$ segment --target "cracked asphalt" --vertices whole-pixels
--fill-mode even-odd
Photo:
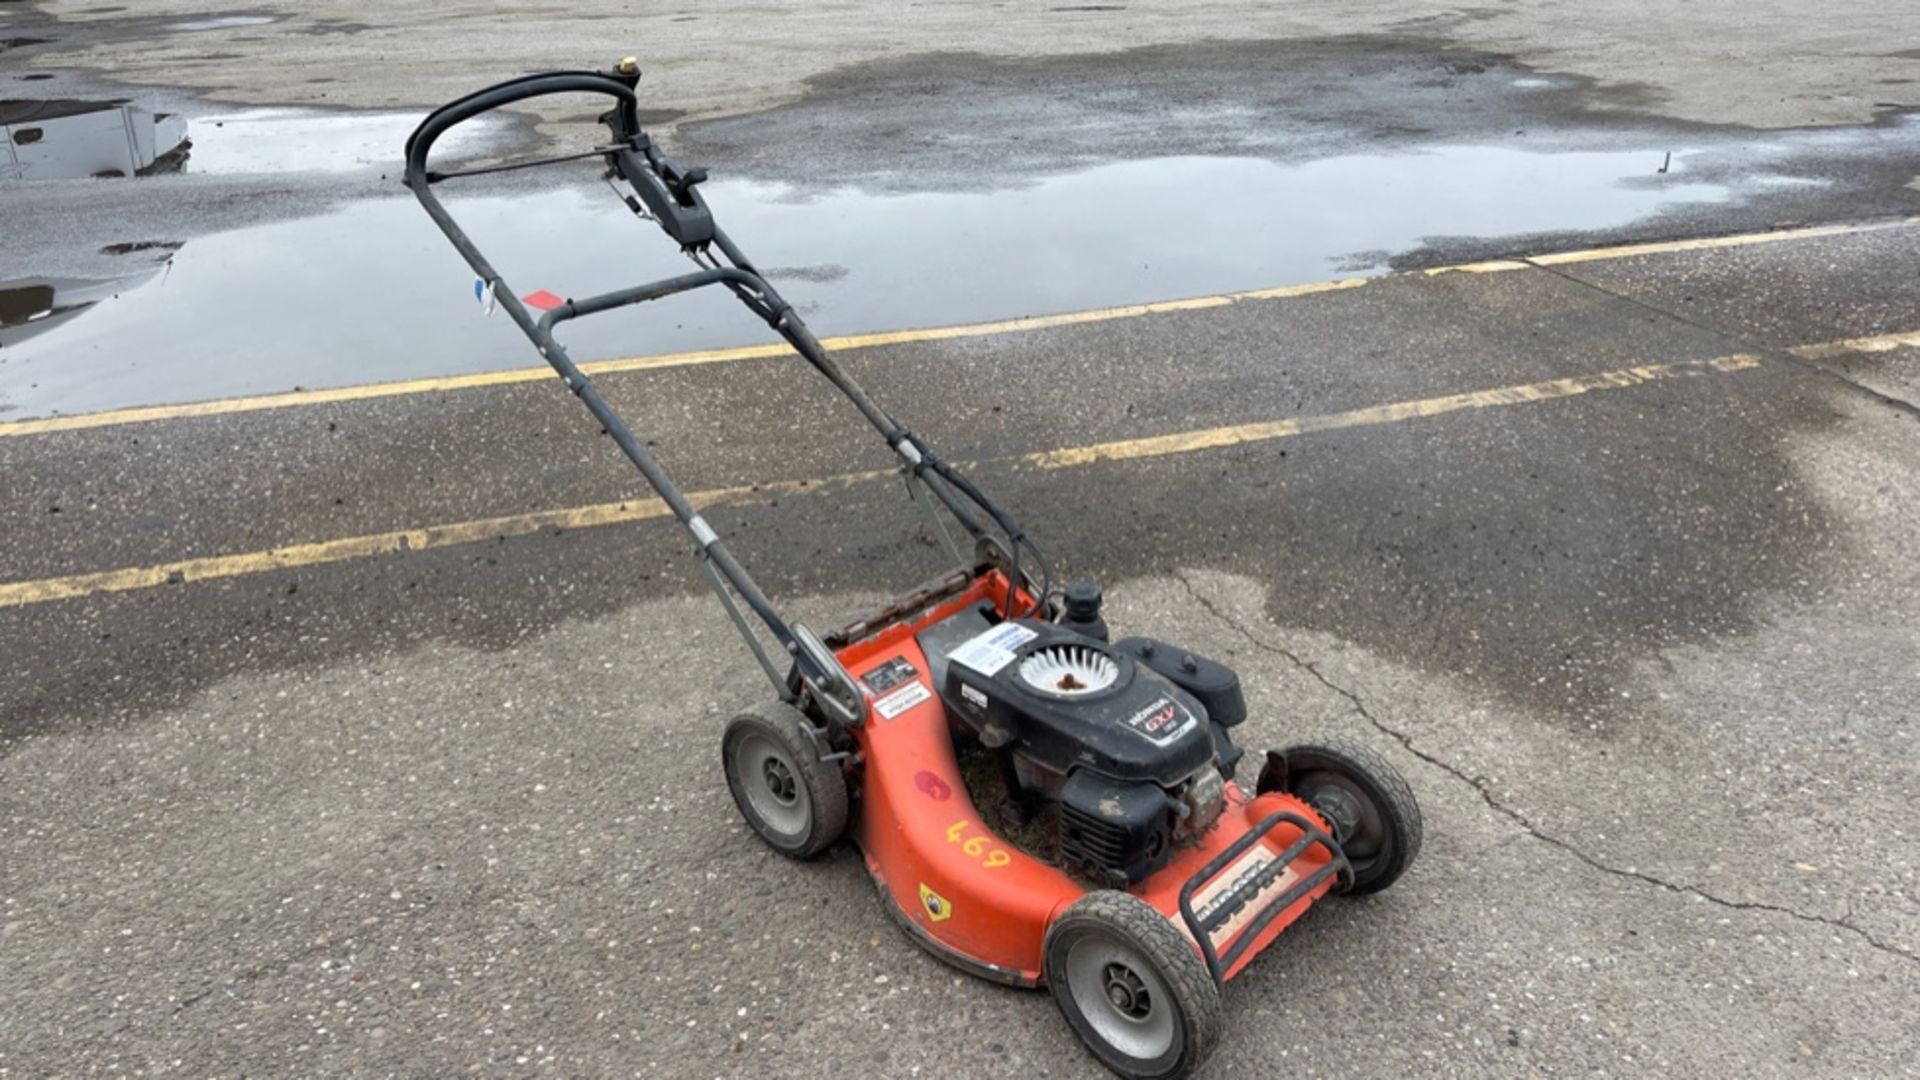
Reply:
[[[1210,1074],[1887,1076],[1911,1070],[1920,962],[1913,703],[1920,698],[1920,574],[1910,510],[1920,493],[1920,420],[1904,392],[1920,359],[1920,225],[1466,274],[1405,274],[1338,291],[846,353],[848,368],[999,495],[1071,573],[1103,582],[1114,628],[1174,639],[1240,670],[1254,711],[1241,740],[1255,749],[1333,734],[1376,746],[1407,774],[1429,817],[1423,861],[1386,895],[1321,905],[1228,989],[1228,1032]],[[720,725],[765,690],[661,520],[596,527],[560,524],[500,539],[12,606],[0,623],[0,1072],[47,1074],[1094,1075],[1046,996],[993,987],[944,968],[892,928],[850,849],[798,867],[763,849],[737,821],[717,766]],[[539,382],[90,428],[0,439],[6,582],[634,498],[645,493],[559,387]],[[806,479],[884,465],[885,453],[799,364],[748,360],[605,376],[601,384],[692,489]],[[891,482],[771,489],[708,516],[790,612],[823,626],[938,567],[937,549]],[[1314,416],[1733,354],[1752,362],[1552,399],[1513,393],[1442,414],[1402,405],[1361,426],[1315,427]],[[1044,470],[1006,455],[1291,418],[1305,433]]]
[[[1920,957],[1898,945],[1888,943],[1848,918],[1831,918],[1774,904],[1726,899],[1689,883],[1678,883],[1628,868],[1609,865],[1565,838],[1540,831],[1522,812],[1501,801],[1488,787],[1483,777],[1470,775],[1458,767],[1421,749],[1409,734],[1385,722],[1371,712],[1359,694],[1329,679],[1315,663],[1302,658],[1283,646],[1269,642],[1227,614],[1184,575],[1178,578],[1197,604],[1243,636],[1252,647],[1278,656],[1310,675],[1323,686],[1350,701],[1353,711],[1376,731],[1398,742],[1408,753],[1476,790],[1489,808],[1525,830],[1532,838],[1559,848],[1595,870],[1697,898],[1733,910],[1770,912],[1846,930],[1884,953],[1919,962]]]

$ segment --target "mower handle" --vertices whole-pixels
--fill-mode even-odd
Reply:
[[[645,210],[683,248],[700,247],[716,239],[713,217],[694,186],[707,179],[704,169],[683,169],[664,156],[638,123],[636,88],[640,75],[638,66],[624,60],[612,73],[577,71],[529,75],[503,82],[453,101],[430,113],[406,141],[406,184],[418,192],[448,176],[426,169],[432,144],[449,129],[482,114],[528,98],[559,94],[594,93],[614,97],[617,107],[601,117],[613,137],[613,144],[597,149],[606,155],[609,166],[628,182],[640,200],[632,208]],[[475,171],[497,171],[501,165]]]
[[[554,330],[563,321],[713,285],[727,288],[835,386],[884,437],[909,470],[978,542],[985,533],[971,506],[986,512],[1008,534],[1014,580],[1020,580],[1018,553],[1022,545],[1039,555],[1010,517],[882,409],[835,362],[799,316],[716,224],[695,186],[707,179],[704,170],[679,168],[639,126],[635,91],[641,74],[636,63],[625,59],[612,72],[570,71],[523,76],[469,94],[430,112],[405,142],[405,183],[488,290],[505,283],[432,189],[441,180],[599,156],[634,192],[623,199],[637,215],[654,221],[702,268],[699,272],[566,302],[538,319],[509,289],[499,288],[497,302],[635,466],[695,541],[695,552],[716,593],[775,687],[789,701],[800,689],[789,682],[794,676],[812,693],[833,726],[857,725],[865,715],[860,693],[832,653],[801,624],[786,624],[698,511],[555,339]],[[616,106],[599,118],[614,138],[586,153],[439,173],[426,168],[435,141],[456,125],[515,102],[552,94],[598,94],[613,98]],[[784,677],[734,600],[734,594],[769,631],[793,665]]]
[[[406,183],[417,191],[441,178],[426,169],[428,154],[439,137],[453,127],[482,114],[528,98],[567,93],[595,93],[615,98],[620,125],[629,133],[639,132],[636,89],[639,73],[636,67],[630,76],[586,71],[569,71],[528,75],[496,84],[446,104],[432,111],[406,140]]]

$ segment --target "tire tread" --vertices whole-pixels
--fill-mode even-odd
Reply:
[[[1386,870],[1367,882],[1357,881],[1346,895],[1365,895],[1385,890],[1413,864],[1423,844],[1424,826],[1418,803],[1410,787],[1398,770],[1373,748],[1345,739],[1333,738],[1312,743],[1290,746],[1281,752],[1287,757],[1289,776],[1295,772],[1294,761],[1297,754],[1313,754],[1340,765],[1375,788],[1385,804],[1382,808],[1395,830],[1395,850]]]
[[[730,794],[750,827],[777,852],[795,860],[808,860],[832,845],[844,833],[850,813],[846,779],[837,763],[820,761],[813,746],[800,729],[806,718],[796,707],[778,700],[758,703],[737,715],[728,725],[723,740],[723,769]],[[733,732],[749,725],[777,739],[799,767],[802,779],[807,787],[813,812],[808,835],[802,843],[789,849],[761,830],[746,798],[739,789],[732,762]]]
[[[1081,1025],[1067,1009],[1065,979],[1055,980],[1054,935],[1081,922],[1091,922],[1107,930],[1118,930],[1147,955],[1173,990],[1183,1018],[1184,1053],[1169,1070],[1156,1073],[1127,1072],[1103,1057],[1101,1062],[1121,1075],[1139,1080],[1184,1077],[1207,1061],[1218,1044],[1223,1020],[1220,992],[1193,944],[1173,926],[1164,914],[1133,895],[1115,890],[1101,890],[1085,894],[1049,927],[1046,955],[1049,986],[1077,1035],[1082,1033]]]

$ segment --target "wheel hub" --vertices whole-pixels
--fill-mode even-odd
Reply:
[[[795,801],[795,778],[784,762],[774,757],[768,757],[763,764],[763,779],[769,793],[784,804],[790,804]]]
[[[1107,1046],[1120,1055],[1141,1061],[1155,1061],[1180,1042],[1177,999],[1147,956],[1115,932],[1086,931],[1068,947],[1061,972],[1068,992],[1088,1028],[1085,1036]]]
[[[734,751],[735,772],[747,803],[742,807],[764,826],[762,832],[783,837],[804,837],[811,827],[814,810],[804,776],[798,763],[773,738],[754,732],[742,738]]]
[[[1103,971],[1103,982],[1108,1000],[1119,1014],[1128,1019],[1137,1022],[1141,1021],[1151,1014],[1152,1008],[1151,996],[1143,982],[1129,967],[1120,963],[1109,963]]]
[[[1336,841],[1344,843],[1350,839],[1362,821],[1363,811],[1357,798],[1351,793],[1337,786],[1326,785],[1313,792],[1307,802],[1333,827]]]

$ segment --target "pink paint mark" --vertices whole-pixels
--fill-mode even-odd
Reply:
[[[926,770],[920,770],[915,774],[914,783],[919,790],[936,801],[944,802],[950,798],[952,793],[949,785],[936,775]]]

